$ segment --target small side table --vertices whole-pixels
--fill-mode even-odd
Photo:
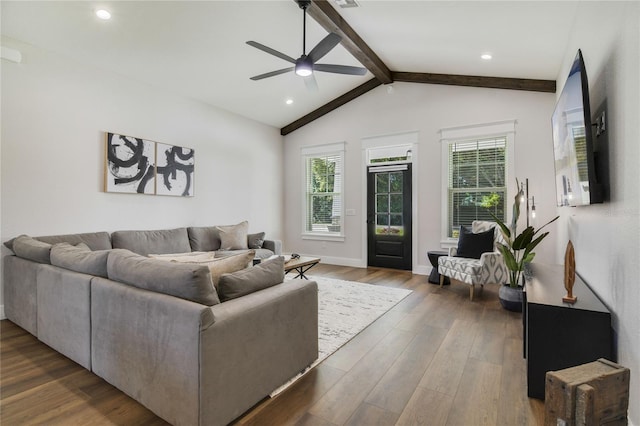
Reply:
[[[440,275],[438,272],[438,258],[444,256],[448,256],[448,252],[444,251],[428,251],[427,254],[428,259],[433,267],[428,279],[429,283],[436,284],[440,284]],[[450,281],[448,277],[445,277],[444,281],[444,285],[449,285]]]

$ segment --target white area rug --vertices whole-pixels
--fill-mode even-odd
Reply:
[[[276,396],[314,367],[346,343],[412,292],[411,290],[401,289],[322,277],[307,276],[309,279],[318,282],[318,305],[319,357],[309,368],[273,392],[270,397]]]

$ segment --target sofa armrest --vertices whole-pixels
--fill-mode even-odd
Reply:
[[[265,239],[263,243],[263,248],[268,249],[274,252],[275,255],[281,255],[282,253],[282,244],[281,240],[267,240]]]
[[[226,424],[240,415],[316,360],[318,356],[318,291],[316,282],[303,280],[291,280],[257,292],[210,307],[216,320],[201,334],[200,407],[200,419],[208,424]]]
[[[492,252],[488,252],[482,253],[480,260],[482,265],[482,276],[483,281],[498,284],[502,284],[509,281],[509,272],[506,267],[502,254],[496,250]]]

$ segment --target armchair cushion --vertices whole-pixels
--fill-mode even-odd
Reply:
[[[494,230],[493,228],[484,232],[474,233],[469,229],[464,226],[461,226],[456,256],[466,258],[480,259],[482,253],[493,251],[494,243]]]

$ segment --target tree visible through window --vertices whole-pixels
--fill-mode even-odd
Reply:
[[[507,192],[506,181],[506,136],[479,140],[450,142],[448,148],[448,237],[457,237],[461,225],[470,226],[473,220],[484,220],[493,221],[490,212],[505,221],[505,200]]]
[[[342,225],[342,156],[339,152],[331,155],[311,156],[306,158],[306,221],[305,232],[320,233],[330,233],[340,234]]]

